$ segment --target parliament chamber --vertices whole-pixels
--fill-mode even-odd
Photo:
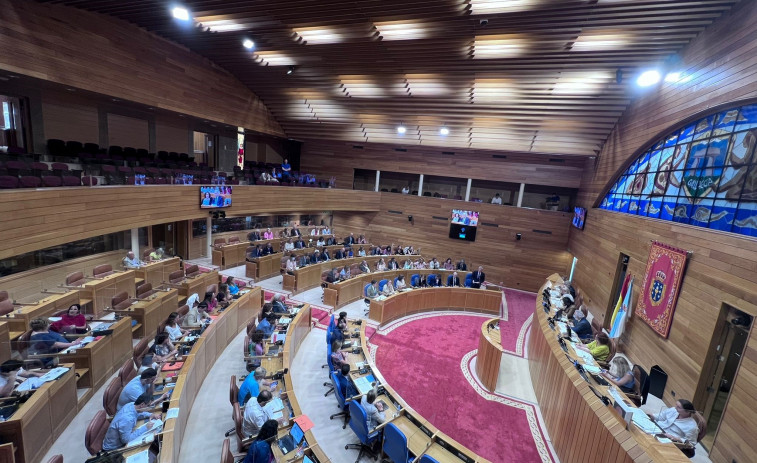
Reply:
[[[491,0],[281,2],[0,0],[0,363],[0,462],[80,461],[109,455],[110,425],[122,419],[117,401],[167,347],[154,380],[150,439],[128,444],[124,454],[129,462],[253,461],[255,452],[268,446],[275,461],[318,463],[367,460],[376,455],[395,462],[694,462],[741,463],[757,461],[755,404],[757,393],[757,341],[750,336],[757,305],[757,62],[757,4],[749,0],[594,1]],[[277,422],[275,435],[262,442],[248,432],[250,415],[259,411]],[[274,396],[270,402],[242,401],[237,395],[249,377]],[[673,439],[664,414],[675,411],[675,423],[695,421],[694,436]],[[74,307],[86,326],[70,321]],[[605,336],[609,354],[596,355]]]

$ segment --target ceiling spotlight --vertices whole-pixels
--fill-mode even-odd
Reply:
[[[243,46],[247,49],[253,49],[255,45],[253,41],[249,39],[245,39],[243,42]]]
[[[659,71],[655,70],[649,70],[642,73],[637,79],[637,85],[642,86],[640,87],[645,87],[653,85],[657,83],[661,80],[661,76]]]
[[[672,83],[677,82],[681,79],[682,75],[683,74],[679,71],[675,71],[677,72],[671,72],[667,73],[664,79],[665,83],[666,82]]]
[[[442,127],[439,131],[440,135],[445,136],[449,134],[449,129],[445,127]]]
[[[289,66],[287,70],[286,74],[289,75],[293,74],[295,71],[295,66]]]
[[[400,134],[404,134],[406,133],[406,129],[405,126],[401,125],[397,127],[397,133]]]
[[[184,21],[189,21],[190,17],[189,11],[185,8],[177,6],[172,9],[172,14],[174,18]]]

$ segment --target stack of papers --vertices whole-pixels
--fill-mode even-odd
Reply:
[[[69,368],[63,367],[57,367],[52,369],[46,373],[42,377],[38,378],[44,382],[53,381],[62,376],[69,371]]]
[[[279,323],[283,325],[287,325],[290,324],[292,319],[287,317],[283,317],[279,318]]]
[[[371,374],[367,376],[361,377],[354,380],[355,387],[357,388],[360,394],[365,394],[372,389],[371,383],[375,380]]]
[[[284,417],[283,416],[284,404],[280,398],[276,397],[265,405],[263,408],[266,410],[273,420],[274,419],[278,420]]]

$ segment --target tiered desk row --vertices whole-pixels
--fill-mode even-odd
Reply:
[[[551,328],[547,318],[551,316],[543,311],[541,295],[536,302],[534,321],[528,345],[528,357],[531,379],[544,421],[555,449],[561,462],[565,463],[644,462],[662,462],[681,463],[689,461],[679,449],[672,444],[662,444],[653,436],[645,433],[633,424],[627,425],[613,407],[604,405],[598,396],[591,390],[590,385],[602,395],[609,397],[612,406],[613,401],[607,386],[602,386],[592,380],[591,384],[581,377],[573,362],[567,358],[580,359],[571,345],[566,343],[567,352],[562,349],[558,340],[559,333]],[[563,282],[557,274],[549,277],[548,281]],[[548,283],[544,284],[538,294],[542,292]],[[634,406],[628,401],[625,406]]]

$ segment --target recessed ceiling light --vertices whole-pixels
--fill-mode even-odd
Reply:
[[[245,39],[243,42],[243,46],[247,49],[253,49],[255,45],[253,41],[249,39]]]
[[[541,0],[470,0],[472,15],[486,14],[507,13],[527,10],[539,4]]]
[[[650,86],[655,84],[659,82],[661,78],[660,72],[656,70],[648,70],[639,75],[636,82],[638,86],[645,87]]]
[[[520,37],[513,34],[504,34],[502,35],[480,36],[475,37],[473,44],[473,58],[480,59],[495,59],[510,58],[518,56],[524,51],[527,41]]]
[[[332,27],[304,27],[300,28],[294,29],[295,34],[303,40],[307,45],[330,44],[342,42],[345,38],[343,33],[339,30]]]
[[[212,17],[195,17],[194,19],[198,24],[201,27],[215,33],[233,32],[248,29],[248,24],[238,22],[231,20],[218,20],[208,19]]]
[[[397,127],[397,133],[402,135],[406,133],[406,127],[402,125],[401,125]]]
[[[429,34],[429,25],[417,22],[399,21],[391,21],[389,22],[385,22],[375,23],[375,27],[378,29],[380,37],[384,40],[406,40],[426,38]]]
[[[449,134],[449,129],[446,127],[442,127],[439,131],[440,135],[445,136]]]
[[[664,79],[665,81],[671,83],[677,82],[682,79],[681,78],[683,74],[679,71],[674,71],[676,72],[671,72],[667,73]]]
[[[573,51],[601,51],[617,49],[622,47],[630,42],[631,38],[628,32],[624,32],[605,30],[596,30],[592,31],[588,31],[578,37],[574,42],[570,48]]]
[[[190,20],[190,16],[189,12],[186,8],[177,6],[172,9],[172,14],[174,18],[184,21],[186,21]]]

